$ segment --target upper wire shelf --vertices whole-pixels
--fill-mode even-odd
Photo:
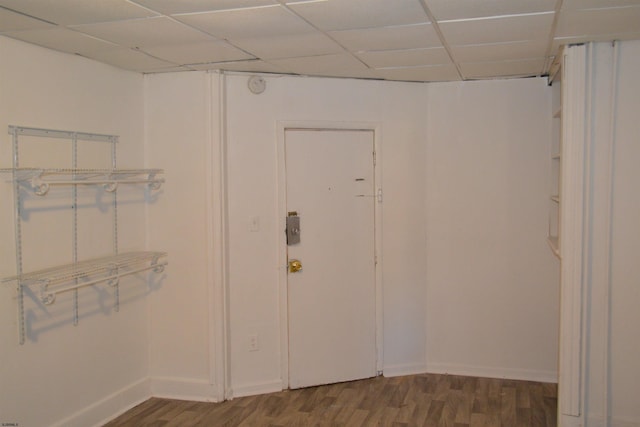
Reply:
[[[54,302],[56,294],[86,286],[104,282],[115,287],[121,277],[153,269],[154,273],[161,273],[167,264],[165,252],[139,252],[129,252],[111,256],[107,256],[25,273],[2,279],[3,283],[17,282],[21,286],[40,285],[39,295],[42,302],[47,305]]]
[[[152,189],[156,190],[165,182],[164,178],[156,176],[164,173],[163,169],[61,169],[39,168],[2,168],[0,172],[12,172],[16,181],[29,185],[34,193],[41,196],[47,194],[51,185],[103,185],[106,191],[112,192],[116,190],[119,184],[146,184]]]
[[[74,131],[58,130],[38,128],[17,126],[10,125],[8,128],[8,133],[17,137],[20,136],[29,136],[64,139],[89,141],[94,142],[98,142],[117,143],[119,139],[117,135],[112,135],[82,132]]]

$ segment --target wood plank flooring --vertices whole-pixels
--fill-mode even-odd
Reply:
[[[136,427],[245,426],[249,427],[322,426],[348,427],[371,426],[407,427],[418,426],[485,427],[556,427],[557,389],[556,384],[432,374],[388,378],[380,377],[370,379],[240,398],[220,403],[208,403],[152,398],[111,421],[105,427]]]

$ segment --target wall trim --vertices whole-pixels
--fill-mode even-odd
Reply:
[[[188,378],[170,377],[150,377],[149,381],[151,396],[155,397],[204,402],[216,402],[221,401],[218,394],[218,388],[217,384],[204,380]]]
[[[384,367],[383,372],[383,377],[393,377],[422,374],[427,372],[427,365],[423,363],[416,363],[414,364],[406,364],[392,365]]]
[[[587,417],[587,421],[586,425],[590,427],[637,427],[640,423],[640,419],[622,418],[615,418],[611,419],[609,425],[607,423],[602,415],[592,415]]]
[[[221,362],[225,354],[219,351],[218,345],[219,340],[217,325],[225,324],[218,314],[222,312],[220,293],[221,285],[220,277],[215,272],[221,270],[221,261],[217,250],[215,237],[218,233],[219,219],[216,208],[219,203],[218,192],[219,184],[214,177],[214,171],[216,170],[215,149],[213,137],[216,133],[216,121],[214,117],[214,106],[213,79],[211,75],[205,74],[206,126],[205,147],[205,180],[204,191],[206,223],[206,249],[205,256],[208,261],[206,268],[207,312],[207,336],[208,340],[207,357],[209,374],[208,379],[211,384],[216,383],[216,378],[221,378],[220,371]],[[219,396],[223,394],[223,390],[217,390],[216,395]]]
[[[616,125],[618,93],[619,89],[618,84],[620,45],[619,41],[614,41],[612,48],[611,77],[608,124],[609,130],[607,176],[607,191],[605,195],[607,208],[605,219],[606,226],[603,230],[606,246],[606,256],[602,258],[602,262],[606,269],[605,291],[604,318],[604,333],[603,342],[604,346],[603,377],[604,388],[602,398],[604,410],[604,426],[611,418],[611,389],[612,385],[611,374],[611,367],[612,363],[611,357],[612,339],[611,335],[612,321],[612,296],[613,290],[612,273],[612,240],[613,226],[612,219],[614,215],[613,209],[614,179],[616,139]],[[613,420],[613,426],[622,426],[628,424]],[[589,48],[594,49],[592,43]],[[640,424],[636,419],[636,426]]]
[[[63,419],[51,425],[53,427],[82,426],[101,426],[132,408],[145,401],[151,397],[149,379],[145,378],[133,383],[101,399]]]
[[[228,201],[227,189],[226,136],[226,75],[221,71],[209,74],[208,85],[210,116],[210,126],[207,147],[208,154],[207,169],[207,197],[208,255],[212,261],[209,265],[208,273],[211,285],[209,295],[210,308],[209,312],[210,344],[210,383],[217,383],[217,396],[221,399],[227,398],[230,381],[230,347],[228,343],[230,339],[228,263],[228,217],[227,213]]]
[[[567,47],[563,52],[562,115],[562,154],[560,222],[561,287],[559,369],[560,375],[558,395],[559,413],[574,416],[580,416],[581,408],[583,359],[582,314],[584,273],[585,235],[585,194],[586,126],[586,117],[588,109],[587,86],[588,82],[587,67],[587,51],[584,45]]]
[[[268,382],[251,383],[234,387],[232,393],[232,398],[257,395],[278,392],[282,391],[286,388],[282,380],[278,379],[279,380],[266,381]]]
[[[583,421],[582,417],[572,416],[564,414],[559,414],[558,425],[564,427],[584,427]]]
[[[428,373],[459,375],[476,377],[495,378],[553,383],[558,383],[558,372],[537,370],[501,367],[474,366],[442,363],[430,363],[426,365]]]

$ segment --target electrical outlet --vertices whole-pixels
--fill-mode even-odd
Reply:
[[[249,351],[258,351],[259,349],[259,342],[258,335],[256,334],[250,334],[249,337]]]

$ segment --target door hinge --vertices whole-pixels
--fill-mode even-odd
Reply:
[[[376,151],[373,151],[373,165],[376,166]]]

